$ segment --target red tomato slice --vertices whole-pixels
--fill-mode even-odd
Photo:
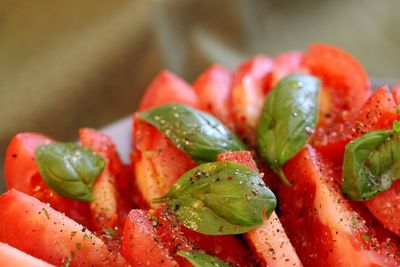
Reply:
[[[369,220],[365,220],[351,207],[350,202],[343,197],[339,182],[341,175],[340,167],[327,163],[312,147],[308,146],[284,165],[284,172],[293,185],[292,187],[281,186],[280,195],[281,221],[301,260],[305,266],[400,266],[400,247],[395,238],[383,238],[378,233],[376,224],[368,224]]]
[[[269,218],[265,222],[262,226],[252,231],[245,234],[247,241],[261,261],[271,267],[288,266],[303,266],[285,232],[281,223],[275,212],[273,212]],[[258,172],[259,172],[255,162],[252,157],[251,153],[248,151],[238,151],[234,152],[229,152],[218,154],[218,161],[233,161],[244,165]]]
[[[120,201],[116,185],[116,176],[119,175],[122,170],[122,164],[116,152],[115,146],[112,141],[111,138],[101,133],[89,128],[84,128],[79,130],[80,136],[80,141],[82,146],[90,148],[97,154],[103,157],[107,163],[101,175],[96,179],[93,190],[93,195],[95,196],[95,200],[90,203],[90,207],[93,221],[94,229],[99,230],[103,229],[105,227],[115,227],[118,221],[118,209],[117,205]]]
[[[218,155],[217,160],[220,161],[230,161],[242,164],[252,169],[257,172],[259,172],[259,169],[258,169],[256,164],[250,151],[236,151],[232,152],[225,152]]]
[[[322,44],[313,44],[305,54],[304,64],[311,74],[321,79],[323,83],[323,88],[321,92],[321,101],[328,103],[321,103],[320,108],[323,113],[320,119],[320,124],[324,125],[328,125],[334,122],[339,122],[346,121],[349,116],[355,111],[359,110],[364,102],[371,93],[370,89],[370,85],[367,74],[361,65],[349,54],[335,47]]]
[[[304,65],[304,56],[302,52],[292,51],[293,52],[288,52],[280,54],[274,58],[274,67],[270,79],[271,83],[270,87],[273,88],[281,79],[290,74],[297,73],[308,73]]]
[[[232,79],[231,74],[228,70],[221,66],[217,65],[213,65],[204,71],[196,80],[193,85],[193,87],[198,96],[200,104],[200,108],[208,112],[213,115],[217,118],[221,120],[227,127],[233,128],[233,123],[231,119],[231,114],[229,102],[229,99],[231,95],[231,87]]]
[[[271,88],[270,89],[269,75],[273,68],[273,61],[265,55],[260,55],[242,63],[237,69],[233,75],[232,91],[231,100],[232,116],[237,133],[244,138],[247,142],[252,144],[255,143],[255,129],[262,107],[265,97]]]
[[[390,189],[386,191],[381,193],[373,198],[365,202],[366,205],[371,212],[387,229],[400,236],[400,180],[396,180],[393,184]]]
[[[134,141],[136,152],[134,159],[134,163],[136,176],[136,183],[146,202],[151,206],[151,202],[153,198],[160,197],[167,193],[171,187],[180,176],[197,165],[187,154],[180,150],[160,131],[156,128],[135,116],[134,119]]]
[[[190,230],[181,225],[175,216],[165,206],[148,212],[140,210],[133,210],[130,214],[129,219],[126,223],[124,233],[123,254],[130,262],[134,267],[147,262],[147,265],[158,266],[159,262],[165,261],[172,266],[179,264],[179,266],[192,266],[183,258],[176,255],[176,251],[202,251],[219,258],[227,262],[233,266],[255,266],[255,262],[249,251],[240,240],[233,236],[209,236],[197,233]],[[156,254],[154,257],[150,256]]]
[[[374,92],[374,93],[361,109],[355,122],[353,138],[355,138],[374,130],[383,129],[391,129],[395,119],[400,120],[400,116],[397,112],[396,104],[391,93],[385,85]],[[397,180],[388,191],[380,193],[380,194],[369,200],[364,202],[375,217],[389,230],[400,236],[400,229],[399,225],[400,217],[400,184]]]
[[[400,83],[396,84],[392,89],[393,94],[393,98],[394,98],[397,105],[400,105]]]
[[[39,174],[37,165],[35,159],[35,151],[38,146],[45,144],[51,143],[54,141],[43,135],[35,133],[19,133],[11,141],[6,152],[5,167],[5,176],[8,189],[14,188],[20,191],[33,196],[43,202],[48,203],[55,209],[66,214],[67,216],[72,218],[85,226],[90,227],[91,223],[89,205],[86,203],[76,201],[62,197],[57,194],[47,186]]]
[[[0,208],[2,215],[0,222],[0,241],[7,243],[33,256],[58,266],[65,264],[71,258],[71,266],[127,266],[125,260],[118,254],[111,253],[103,242],[88,230],[63,214],[54,210],[49,206],[32,197],[12,189],[0,197]]]
[[[371,93],[368,77],[362,66],[349,54],[337,48],[328,45],[320,44],[313,44],[305,54],[304,61],[304,65],[312,76],[313,75],[322,80],[322,89],[320,93],[320,97],[319,110],[320,108],[319,120],[312,143],[319,151],[337,163],[341,163],[344,151],[344,145],[351,139],[352,129],[352,124],[349,122],[354,119],[356,113],[360,108]]]
[[[0,242],[0,262],[2,267],[27,267],[25,266],[34,267],[50,267],[55,266],[36,258],[21,251],[4,243]]]
[[[122,246],[122,253],[132,267],[139,266],[163,266],[167,267],[172,266],[179,266],[177,262],[170,256],[168,248],[163,245],[156,234],[156,222],[152,222],[150,215],[147,211],[139,210],[132,210],[129,214],[125,223],[124,230],[124,236]]]
[[[171,103],[180,103],[188,105],[197,108],[199,105],[197,96],[192,87],[184,81],[174,74],[168,71],[164,70],[158,74],[158,75],[147,88],[139,106],[139,111],[143,111],[149,109],[166,104]]]

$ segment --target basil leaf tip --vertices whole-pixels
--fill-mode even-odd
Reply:
[[[53,143],[39,146],[35,151],[35,156],[39,171],[41,176],[49,188],[53,190],[58,194],[64,197],[80,201],[93,201],[94,197],[92,193],[93,185],[95,180],[100,174],[104,168],[105,164],[105,160],[100,156],[97,155],[91,150],[74,143]]]
[[[246,150],[246,148],[239,138],[227,128],[218,120],[209,114],[192,108],[182,104],[167,104],[146,111],[139,114],[139,118],[144,120],[154,126],[161,131],[181,150],[185,152],[196,162],[203,163],[217,160],[218,154],[229,151],[233,151]]]
[[[280,178],[285,185],[292,185],[286,177],[282,170],[282,166],[305,146],[311,137],[310,133],[314,132],[318,117],[318,100],[320,88],[320,81],[312,76],[304,74],[296,74],[287,76],[279,82],[275,88],[268,95],[264,103],[257,129],[257,142],[261,157],[268,163],[271,168]]]
[[[230,265],[223,261],[215,257],[209,255],[205,253],[192,251],[178,251],[176,254],[186,259],[195,267],[230,267]]]
[[[384,191],[388,190],[394,181],[400,178],[400,136],[393,130],[378,130],[366,134],[352,141],[346,145],[342,170],[342,190],[345,196],[351,199],[360,201],[369,199]]]
[[[258,173],[251,169],[243,165],[232,162],[213,162],[200,165],[183,174],[166,195],[153,201],[156,203],[164,202],[169,205],[183,225],[197,232],[210,235],[221,235],[245,233],[263,224],[263,215],[266,213],[268,217],[276,207],[276,198],[272,191],[267,187]]]

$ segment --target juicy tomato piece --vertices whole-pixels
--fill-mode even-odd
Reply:
[[[103,171],[97,179],[96,179],[93,190],[93,195],[95,196],[95,200],[90,203],[90,207],[93,221],[94,229],[99,230],[103,229],[105,227],[112,227],[116,226],[118,219],[117,203],[119,199],[118,192],[116,188],[116,176],[122,171],[122,164],[116,152],[115,146],[110,137],[103,134],[92,129],[84,128],[79,130],[81,146],[90,148],[97,154],[103,157],[107,162]],[[114,173],[112,170],[112,166],[114,166]]]
[[[151,202],[153,198],[160,197],[167,193],[171,187],[180,176],[197,165],[187,154],[177,148],[168,137],[156,128],[141,119],[136,115],[134,118],[134,141],[136,152],[133,158],[134,162],[136,177],[136,183],[146,202],[151,206]]]
[[[209,236],[194,232],[181,225],[175,216],[169,210],[165,205],[155,210],[146,211],[138,210],[131,211],[130,215],[125,227],[124,234],[123,254],[130,262],[134,266],[140,265],[147,261],[150,265],[154,266],[164,261],[174,267],[177,263],[181,266],[192,266],[185,259],[177,255],[176,252],[181,251],[201,251],[219,258],[229,263],[233,266],[255,266],[255,263],[249,251],[240,240],[233,236]],[[157,253],[156,257],[149,256]]]
[[[0,262],[2,267],[24,267],[28,266],[33,267],[54,267],[54,265],[52,265],[34,257],[19,250],[4,243],[0,242]]]
[[[366,205],[371,212],[383,225],[385,227],[400,237],[400,184],[400,180],[396,180],[390,188],[390,189],[386,191],[381,193],[373,198],[365,202]]]
[[[270,80],[271,84],[270,87],[273,88],[281,79],[290,74],[297,73],[308,73],[304,65],[304,56],[302,52],[292,51],[293,52],[288,52],[280,54],[274,58],[274,67],[272,73],[271,71],[271,76]]]
[[[43,135],[35,133],[19,133],[11,141],[7,149],[5,161],[5,175],[7,187],[9,189],[14,188],[29,195],[33,196],[43,202],[48,203],[55,209],[66,214],[69,217],[90,228],[91,223],[89,205],[86,203],[76,201],[62,197],[49,188],[47,186],[39,173],[35,158],[35,151],[37,147],[44,144],[48,144],[53,142],[53,140]]]
[[[273,68],[273,61],[265,55],[259,55],[242,63],[233,74],[231,98],[232,116],[237,133],[246,140],[249,144],[255,144],[255,129],[262,107],[265,97],[271,88],[270,89],[269,75]]]
[[[386,86],[376,89],[374,93],[364,105],[361,109],[355,122],[353,138],[358,137],[368,132],[380,129],[391,129],[395,119],[400,120],[400,116],[397,112],[396,104],[391,93]],[[400,230],[399,226],[400,216],[400,184],[398,181],[393,184],[389,190],[381,193],[369,200],[364,202],[375,217],[389,230],[400,236]]]
[[[168,248],[163,245],[156,234],[155,226],[157,226],[157,222],[152,221],[151,216],[147,211],[139,210],[132,210],[127,217],[124,228],[122,248],[122,254],[132,267],[139,266],[163,266],[167,267],[172,266],[179,266],[170,254]]]
[[[319,135],[321,129],[317,129],[317,136],[324,138],[317,140],[315,137],[313,143],[318,151],[335,162],[341,164],[343,161],[344,153],[346,144],[353,139],[373,130],[380,129],[390,129],[394,120],[400,118],[400,116],[396,112],[396,107],[395,102],[387,86],[383,86],[375,91],[363,105],[357,114],[355,119],[344,123],[336,124],[332,125],[329,130],[323,129],[322,135]]]
[[[393,94],[393,98],[394,98],[397,105],[400,105],[400,83],[396,84],[392,89]]]
[[[242,164],[252,169],[257,172],[259,172],[259,170],[257,167],[256,163],[253,159],[252,153],[249,151],[237,151],[233,152],[225,152],[218,155],[217,160],[220,161],[230,161]]]
[[[326,161],[311,146],[307,146],[284,166],[284,172],[293,185],[292,187],[281,186],[279,194],[280,198],[281,221],[301,260],[305,266],[398,266],[400,262],[400,248],[394,236],[380,236],[376,222],[371,224],[352,208],[351,203],[341,195],[340,181],[341,177],[341,168]]]
[[[213,65],[204,71],[196,80],[193,85],[193,87],[198,96],[200,104],[200,108],[208,112],[213,115],[217,118],[221,120],[224,124],[230,128],[233,128],[233,121],[232,123],[229,101],[231,94],[232,75],[228,70],[221,66],[217,65]]]
[[[321,92],[321,101],[327,103],[320,103],[320,109],[323,113],[319,123],[323,125],[328,125],[334,122],[341,122],[346,120],[355,111],[359,110],[363,103],[371,93],[370,89],[370,85],[367,74],[361,65],[349,54],[335,47],[322,44],[312,44],[305,54],[304,61],[305,66],[311,74],[321,79],[323,84]]]
[[[285,231],[275,212],[274,211],[261,227],[245,234],[245,236],[249,244],[257,255],[261,262],[273,267],[286,266],[302,266],[302,264],[285,232]],[[233,161],[244,165],[258,172],[259,172],[255,162],[252,157],[251,153],[248,151],[238,151],[234,152],[225,152],[218,155],[218,161]]]
[[[351,122],[357,112],[371,93],[368,77],[362,66],[349,54],[337,48],[328,45],[320,44],[315,44],[310,46],[304,57],[304,66],[310,74],[315,76],[321,79],[322,85],[319,102],[319,109],[320,111],[318,124],[313,138],[312,143],[320,152],[334,161],[339,163],[343,158],[344,146],[349,140],[352,133],[352,126]]]
[[[158,75],[151,83],[147,88],[139,106],[139,111],[143,111],[149,109],[169,103],[180,103],[188,105],[193,107],[198,108],[199,104],[198,102],[198,98],[192,87],[184,81],[174,74],[168,71],[164,70],[158,74]]]
[[[71,260],[70,266],[127,266],[126,262],[119,254],[110,252],[102,241],[88,230],[63,214],[53,209],[49,206],[32,197],[18,191],[11,189],[0,197],[0,208],[2,215],[0,222],[0,241],[4,242],[33,256],[55,265],[60,266]]]

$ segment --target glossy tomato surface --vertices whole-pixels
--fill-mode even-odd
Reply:
[[[91,224],[89,205],[84,202],[80,202],[65,198],[60,196],[48,187],[41,176],[40,176],[35,158],[35,151],[38,146],[55,142],[53,140],[43,135],[36,133],[18,133],[11,141],[7,149],[5,163],[5,176],[8,189],[14,188],[29,195],[33,196],[43,202],[48,203],[55,209],[66,214],[66,215],[90,228]]]
[[[0,209],[2,213],[0,224],[0,241],[4,242],[33,256],[55,265],[60,266],[70,261],[70,266],[127,266],[125,260],[117,253],[110,252],[106,245],[97,237],[86,228],[37,199],[12,189],[0,197]]]
[[[398,266],[400,262],[400,248],[395,237],[380,236],[376,223],[372,225],[361,214],[354,210],[350,202],[343,197],[340,186],[341,172],[340,167],[327,161],[311,147],[308,146],[286,164],[284,171],[287,176],[293,183],[292,187],[281,186],[279,194],[280,200],[281,220],[304,266]]]

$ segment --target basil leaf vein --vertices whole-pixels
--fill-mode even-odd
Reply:
[[[320,88],[320,81],[312,76],[300,74],[290,75],[281,80],[273,90],[268,95],[264,103],[257,129],[257,141],[260,155],[269,165],[274,172],[278,174],[284,184],[290,185],[282,170],[282,166],[290,159],[298,153],[311,138],[310,134],[314,131],[318,117],[318,100]]]
[[[400,137],[392,130],[378,130],[366,134],[352,141],[346,145],[343,165],[342,168],[342,190],[344,195],[354,200],[367,200],[384,191],[388,190],[394,181],[400,178]]]
[[[263,224],[263,214],[266,213],[268,217],[276,206],[276,200],[275,196],[272,192],[265,184],[259,174],[253,170],[243,165],[232,162],[213,162],[200,165],[183,174],[166,195],[153,201],[155,203],[166,202],[185,226],[195,231],[210,235],[233,234],[245,233]]]
[[[35,158],[38,166],[39,172],[41,176],[49,188],[53,189],[56,193],[64,197],[82,201],[93,201],[94,197],[92,193],[93,185],[96,178],[100,175],[104,168],[105,162],[103,158],[97,155],[91,150],[74,143],[54,143],[39,146],[35,151]]]
[[[217,159],[218,154],[229,151],[233,151],[246,150],[246,148],[237,136],[234,134],[218,120],[209,114],[181,104],[168,104],[151,109],[140,114],[139,117],[157,128],[161,131],[180,149],[188,154],[193,160],[201,163],[213,161]]]
[[[195,267],[230,267],[230,265],[223,261],[217,258],[201,252],[187,251],[178,251],[177,254],[178,255],[185,258],[186,259]]]

